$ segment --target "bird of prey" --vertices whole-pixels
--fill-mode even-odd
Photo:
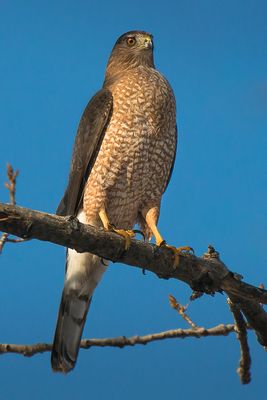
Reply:
[[[166,245],[157,228],[161,199],[170,179],[175,158],[177,138],[175,97],[169,83],[155,68],[153,57],[153,36],[145,31],[131,31],[124,34],[116,41],[108,62],[103,86],[89,102],[81,118],[74,146],[68,186],[57,210],[57,214],[63,216],[72,215],[77,217],[80,222],[116,232],[125,238],[125,248],[129,246],[133,226],[138,222],[145,237],[149,240],[153,234],[157,245]],[[66,373],[74,368],[78,354],[82,334],[93,293],[107,267],[108,261],[89,253],[79,253],[72,249],[67,249],[65,282],[58,317],[51,358],[53,370]]]

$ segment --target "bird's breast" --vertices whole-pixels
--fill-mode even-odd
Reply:
[[[123,77],[110,88],[113,96],[113,109],[112,116],[108,125],[96,160],[88,180],[85,196],[85,204],[96,209],[99,205],[105,203],[113,218],[114,223],[119,223],[123,226],[131,226],[135,219],[140,205],[152,197],[160,199],[166,185],[174,157],[176,142],[175,98],[168,83],[155,69],[149,72],[137,69],[134,73],[130,73]]]
[[[113,115],[111,120],[110,129],[114,130],[114,126],[121,128],[127,133],[131,129],[140,130],[141,127],[146,129],[146,134],[156,135],[165,134],[176,122],[175,99],[171,88],[169,84],[163,76],[155,70],[151,68],[148,69],[140,67],[122,77],[111,88],[113,99]]]

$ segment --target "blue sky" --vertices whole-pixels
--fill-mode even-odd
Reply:
[[[66,183],[72,145],[80,116],[89,99],[102,85],[106,62],[115,41],[120,34],[131,29],[142,29],[153,33],[155,42],[155,61],[158,68],[170,81],[177,99],[179,138],[178,154],[172,180],[163,201],[159,226],[166,240],[175,245],[190,244],[200,256],[211,242],[220,252],[223,260],[231,269],[242,274],[247,281],[256,285],[267,282],[266,231],[267,63],[267,3],[263,1],[195,1],[129,2],[121,1],[0,1],[0,182],[4,182],[6,161],[20,169],[17,191],[18,205],[54,213]],[[95,398],[100,399],[187,398],[212,399],[236,398],[249,399],[259,397],[266,392],[266,354],[257,344],[254,335],[249,334],[252,357],[252,384],[242,387],[235,372],[239,357],[239,345],[235,337],[177,340],[124,349],[93,349],[81,351],[76,369],[66,377],[51,373],[48,353],[29,359],[11,355],[2,356],[0,360],[0,399]],[[1,331],[0,342],[23,343],[50,342],[53,336],[64,273],[64,249],[51,244],[33,241],[22,245],[7,245],[1,257],[1,284],[0,297]],[[144,276],[136,269],[112,264],[95,294],[85,332],[85,337],[101,337],[141,334],[186,326],[168,305],[168,293],[175,295],[180,302],[186,303],[190,293],[190,289],[180,282],[159,280],[151,274]],[[205,296],[190,306],[189,313],[197,324],[208,327],[232,321],[224,296],[216,295],[213,299]],[[6,189],[0,184],[0,201],[8,201]]]

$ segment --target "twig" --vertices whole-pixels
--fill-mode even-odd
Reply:
[[[178,303],[175,297],[171,295],[169,295],[169,301],[172,308],[176,310],[187,323],[194,329],[196,329],[200,327],[194,323],[191,319],[185,312],[187,309],[189,304],[188,304],[185,306],[182,305]]]
[[[16,187],[16,179],[19,173],[19,170],[14,171],[12,166],[10,165],[12,164],[7,163],[7,175],[9,182],[5,182],[5,187],[9,190],[10,200],[10,204],[15,205],[16,203],[15,199]]]
[[[3,183],[7,189],[8,189],[9,193],[10,204],[15,205],[16,205],[15,195],[16,193],[16,179],[19,173],[19,170],[14,171],[13,166],[12,168],[11,164],[7,163],[7,174],[8,182]],[[9,234],[5,232],[6,233],[3,233],[0,239],[0,254],[2,253],[4,245],[8,242],[11,243],[20,243],[25,241],[27,239],[17,238],[18,239],[9,238]],[[1,218],[1,221],[4,221],[4,218]]]
[[[246,384],[250,383],[251,379],[251,375],[250,371],[251,361],[250,353],[247,338],[247,326],[242,314],[237,304],[233,302],[229,297],[227,301],[228,302],[230,309],[233,314],[235,322],[237,337],[240,343],[241,357],[239,363],[239,367],[236,372],[239,374],[240,378],[242,384]]]
[[[16,179],[19,173],[18,169],[15,173],[11,164],[7,163],[7,177],[9,181],[8,183],[6,182],[4,183],[5,187],[9,190],[10,204],[14,205],[16,204],[15,200],[16,184]],[[3,249],[4,246],[6,242],[10,241],[10,239],[8,239],[9,234],[7,233],[3,233],[2,237],[0,239],[0,254],[2,253]]]
[[[86,349],[96,346],[97,347],[105,347],[109,346],[121,348],[128,346],[133,346],[139,344],[144,345],[155,341],[178,338],[183,339],[190,337],[201,338],[211,336],[226,336],[235,331],[235,325],[231,324],[227,325],[221,324],[214,327],[206,329],[201,327],[190,329],[176,329],[140,336],[133,336],[128,338],[124,336],[112,338],[96,339],[82,339],[80,347]],[[50,352],[52,348],[52,344],[42,343],[30,345],[6,344],[0,344],[0,354],[13,353],[20,354],[26,356],[32,356],[38,353]]]

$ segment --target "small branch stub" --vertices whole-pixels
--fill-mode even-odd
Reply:
[[[8,182],[4,182],[5,187],[7,188],[9,192],[10,204],[15,205],[16,203],[15,199],[16,187],[16,179],[19,173],[19,170],[14,171],[12,166],[8,162],[7,167],[7,174]],[[9,234],[5,232],[0,239],[0,254],[2,253],[3,249],[4,246],[6,242],[10,242],[14,240],[9,239]]]

